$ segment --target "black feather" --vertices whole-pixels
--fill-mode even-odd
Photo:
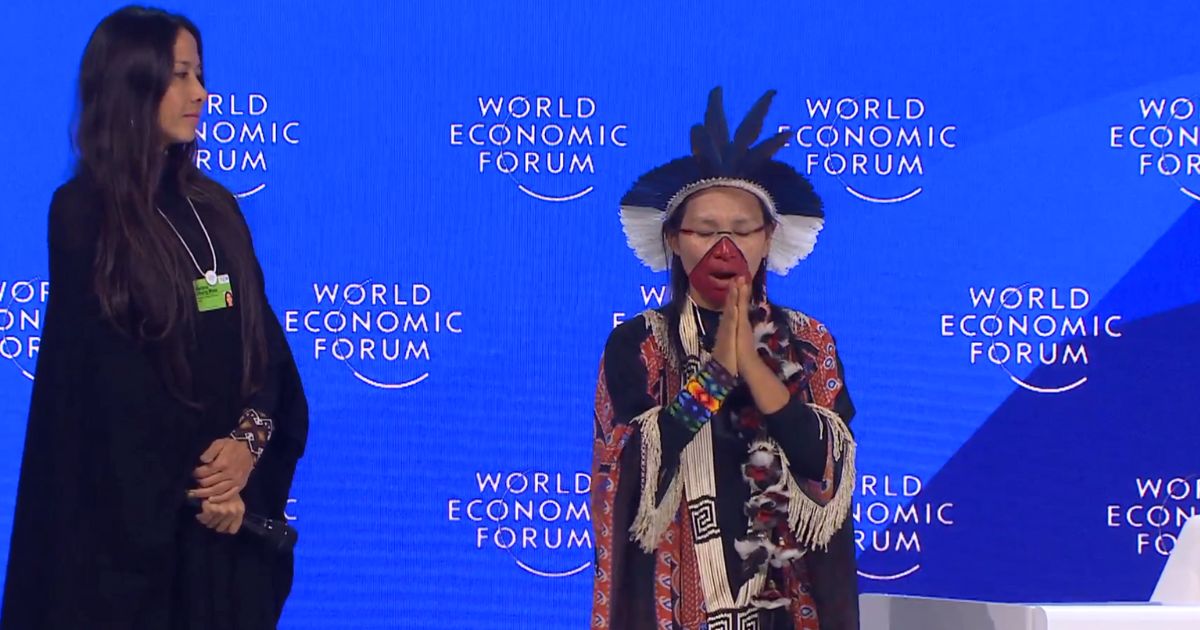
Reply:
[[[732,142],[726,150],[723,161],[733,170],[737,170],[738,165],[762,131],[766,115],[776,91],[770,89],[755,103],[737,129]]]
[[[699,124],[692,127],[690,135],[693,155],[704,173],[713,173],[719,168],[721,161],[721,149],[715,143],[710,133],[705,126]]]
[[[742,173],[752,173],[768,162],[788,141],[790,137],[790,133],[783,131],[765,140],[750,150],[740,162],[738,171]]]
[[[621,200],[621,205],[627,205],[665,209],[670,200],[678,190],[704,177],[694,156],[689,156],[673,160],[648,172],[640,177]]]
[[[729,143],[729,134],[728,125],[723,105],[723,94],[722,89],[719,85],[710,92],[704,125],[713,139],[714,144],[723,150]]]

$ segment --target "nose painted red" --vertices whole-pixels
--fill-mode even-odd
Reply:
[[[714,245],[709,250],[689,274],[689,283],[711,306],[719,306],[723,305],[738,276],[744,277],[748,283],[752,280],[746,258],[730,237],[724,237]]]

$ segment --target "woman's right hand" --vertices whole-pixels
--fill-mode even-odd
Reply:
[[[245,505],[239,493],[226,501],[218,502],[206,499],[201,502],[201,510],[196,517],[200,523],[220,533],[227,534],[236,534],[241,527],[245,513]]]
[[[724,307],[719,324],[712,356],[718,362],[733,376],[738,376],[737,350],[738,316],[740,297],[737,285],[733,284],[727,293]]]

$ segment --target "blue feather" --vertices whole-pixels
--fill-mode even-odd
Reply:
[[[765,120],[766,115],[776,91],[770,89],[755,103],[736,130],[732,143],[726,150],[724,160],[733,170],[737,170],[737,166],[745,157],[748,150],[761,133]]]

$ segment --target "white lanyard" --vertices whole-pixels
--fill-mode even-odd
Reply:
[[[190,198],[186,198],[204,234],[209,246],[213,261],[213,266],[211,270],[205,271],[199,264],[194,254],[180,233],[175,227],[168,217],[162,212],[160,208],[155,207],[158,212],[171,228],[178,238],[191,258],[197,270],[205,279],[209,285],[216,285],[218,280],[216,269],[217,267],[217,259],[213,242],[193,203]]]

